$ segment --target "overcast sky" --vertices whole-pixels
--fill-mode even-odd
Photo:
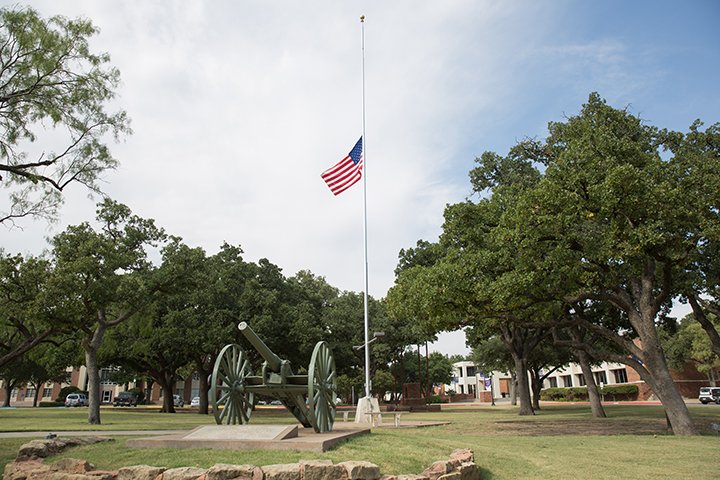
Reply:
[[[94,51],[107,51],[123,77],[117,103],[130,114],[134,134],[111,148],[121,167],[105,174],[105,192],[143,217],[152,218],[169,232],[213,255],[224,241],[242,246],[249,261],[267,258],[289,276],[305,268],[343,290],[363,290],[362,184],[334,198],[319,174],[346,155],[362,132],[361,45],[360,15],[365,15],[366,143],[370,294],[383,298],[393,281],[398,252],[420,239],[435,240],[440,232],[444,205],[464,200],[470,192],[467,175],[475,158],[488,149],[503,154],[520,138],[545,136],[547,123],[577,113],[591,91],[598,91],[612,106],[625,107],[655,126],[684,130],[698,117],[708,124],[720,121],[720,2],[714,1],[442,1],[262,1],[140,0],[128,1],[36,0],[25,2],[43,15],[88,16],[101,32],[90,41]],[[94,218],[95,204],[80,187],[69,191],[59,224],[48,229],[45,223],[21,222],[22,230],[2,230],[2,246],[9,252],[38,253],[47,245],[44,239],[70,225]],[[465,352],[463,335],[448,335],[435,347],[446,353]]]

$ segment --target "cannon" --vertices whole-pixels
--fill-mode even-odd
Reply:
[[[289,361],[282,359],[272,352],[250,327],[246,322],[241,322],[238,327],[248,341],[264,359],[261,369],[261,376],[254,375],[247,353],[237,344],[226,345],[221,351],[215,363],[212,375],[209,397],[217,424],[243,424],[248,423],[254,407],[257,395],[264,395],[280,400],[305,428],[311,427],[318,433],[331,431],[335,420],[337,380],[334,357],[327,343],[323,341],[318,342],[314,348],[306,375],[294,375]]]

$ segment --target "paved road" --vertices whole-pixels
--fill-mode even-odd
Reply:
[[[59,437],[95,436],[145,436],[186,433],[189,430],[130,430],[126,431],[106,430],[100,431],[64,431],[52,432]],[[46,431],[29,431],[27,432],[0,432],[0,438],[37,438],[44,439],[50,432]]]

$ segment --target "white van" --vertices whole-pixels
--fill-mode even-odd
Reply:
[[[72,393],[68,394],[65,400],[65,407],[78,406],[88,406],[89,403],[86,395],[82,393]]]
[[[706,404],[712,402],[716,402],[714,403],[720,404],[720,387],[700,387],[699,399],[702,404]]]

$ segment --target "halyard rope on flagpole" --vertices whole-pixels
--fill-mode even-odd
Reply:
[[[367,205],[367,161],[366,148],[367,142],[365,128],[365,63],[364,25],[365,15],[360,16],[361,28],[361,40],[362,62],[361,74],[362,80],[362,108],[363,168],[363,222],[364,244],[364,326],[365,352],[365,397],[370,398],[370,370],[369,337],[368,290],[368,248]]]

